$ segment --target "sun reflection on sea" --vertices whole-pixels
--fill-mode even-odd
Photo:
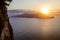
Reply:
[[[47,36],[50,34],[51,29],[50,25],[50,21],[49,20],[45,20],[43,24],[42,31],[42,35]]]

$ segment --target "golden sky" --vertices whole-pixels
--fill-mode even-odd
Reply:
[[[13,0],[8,9],[24,9],[37,10],[42,8],[43,7],[47,7],[45,6],[49,7],[48,6],[52,9],[50,10],[55,9],[60,9],[60,0]]]

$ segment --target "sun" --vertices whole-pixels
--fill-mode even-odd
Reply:
[[[41,10],[42,14],[49,14],[49,8],[42,8]]]
[[[48,8],[44,8],[41,10],[43,14],[48,14],[49,10],[48,12]]]

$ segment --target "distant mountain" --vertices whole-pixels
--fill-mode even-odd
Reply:
[[[8,10],[8,15],[11,16],[19,15],[26,14],[36,14],[36,12],[34,11],[29,10],[25,10],[19,9],[21,10],[16,9],[18,10]]]
[[[19,17],[30,18],[54,18],[52,17],[46,16],[34,11],[26,10],[8,10],[8,13],[9,17]]]
[[[23,15],[19,15],[11,16],[12,17],[21,17],[32,18],[36,18],[37,16],[37,14],[21,14]]]
[[[27,10],[23,9],[25,10],[21,9],[17,9],[15,10],[8,10],[8,13],[34,13],[36,11]]]
[[[8,10],[8,13],[20,13],[22,11],[16,10]]]

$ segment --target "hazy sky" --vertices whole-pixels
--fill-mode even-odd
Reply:
[[[48,6],[52,8],[59,9],[60,7],[60,0],[13,0],[10,5],[8,9],[26,9],[37,10],[44,6]]]

